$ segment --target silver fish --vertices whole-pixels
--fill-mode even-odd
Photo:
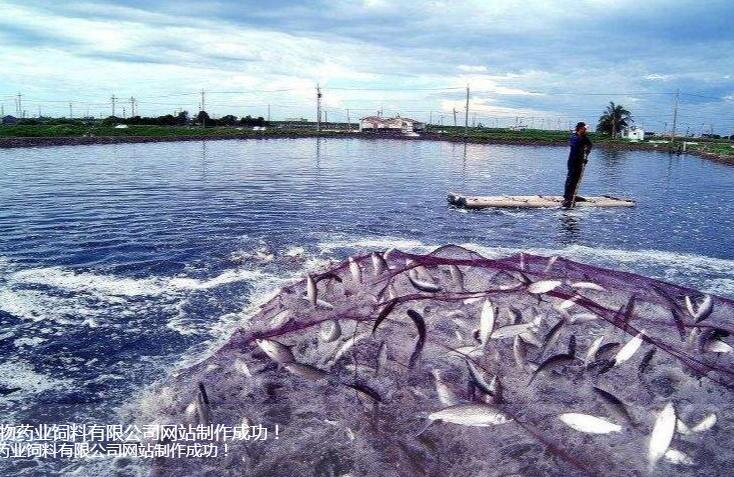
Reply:
[[[329,343],[335,341],[340,337],[342,333],[340,323],[336,320],[329,320],[321,323],[319,335],[322,341]]]
[[[371,255],[374,274],[376,277],[381,275],[383,273],[388,270],[388,266],[384,258],[379,254],[374,251]]]
[[[463,274],[458,266],[451,264],[449,267],[452,279],[455,281],[460,290],[464,291],[464,278]]]
[[[289,322],[292,317],[290,310],[283,310],[278,313],[272,318],[271,323],[272,328],[279,328]]]
[[[562,284],[562,282],[557,280],[541,280],[533,283],[528,286],[528,292],[534,294],[542,294],[547,293],[553,290]]]
[[[540,354],[542,355],[548,350],[553,349],[559,338],[562,328],[565,323],[565,321],[561,319],[556,323],[546,335],[544,341],[543,347],[541,349]]]
[[[515,361],[517,365],[520,369],[525,369],[527,362],[525,342],[519,336],[515,336],[513,344],[513,353]]]
[[[491,336],[492,339],[496,339],[513,338],[518,335],[532,330],[534,326],[533,323],[521,323],[523,324],[509,325],[495,329]]]
[[[348,258],[350,272],[354,281],[361,284],[362,282],[362,272],[360,267],[353,257]]]
[[[640,347],[643,341],[643,336],[645,336],[644,330],[641,330],[638,334],[626,343],[617,353],[614,359],[615,365],[616,366],[620,365],[630,359]]]
[[[412,276],[409,273],[408,278],[413,287],[420,291],[433,293],[440,292],[442,288],[432,283],[419,279],[416,275]]]
[[[689,313],[694,319],[697,323],[698,322],[705,320],[711,313],[713,309],[713,303],[711,295],[705,295],[705,296],[701,303],[696,307],[693,302],[691,298],[688,296],[685,297],[685,301],[686,307]]]
[[[474,384],[485,394],[494,395],[494,392],[490,383],[486,381],[484,377],[484,373],[479,369],[476,366],[472,361],[467,359],[466,363],[468,367],[470,375]]]
[[[266,339],[256,339],[256,343],[264,353],[274,361],[280,364],[286,364],[295,361],[295,358],[290,348],[287,346],[274,340]]]
[[[460,400],[451,388],[444,382],[438,369],[433,369],[432,373],[434,377],[436,391],[440,401],[443,405],[452,406],[458,404]]]
[[[375,369],[375,374],[377,375],[384,370],[387,364],[388,358],[388,351],[386,342],[382,341],[379,346],[377,358],[377,365]]]
[[[621,426],[603,418],[585,414],[577,413],[564,413],[559,416],[560,420],[570,427],[581,432],[595,434],[605,434],[613,432],[621,432],[622,428]]]
[[[289,372],[300,377],[313,381],[319,380],[324,378],[329,374],[325,371],[310,365],[294,362],[284,364],[284,368]]]
[[[489,299],[485,299],[482,308],[480,316],[480,331],[479,336],[481,344],[486,345],[488,342],[494,329],[495,323],[495,309]]]
[[[448,407],[436,412],[429,414],[428,419],[432,421],[440,421],[468,426],[486,427],[503,424],[512,421],[511,417],[497,408],[488,404],[476,403],[460,404]]]
[[[548,273],[551,269],[559,257],[556,255],[550,258],[544,270],[544,273]]]
[[[310,274],[307,274],[306,277],[307,291],[307,295],[308,299],[312,306],[316,307],[317,299],[317,287],[315,282]]]
[[[668,449],[673,437],[675,431],[677,418],[672,402],[669,402],[657,416],[649,441],[648,456],[648,461],[649,471],[652,472],[659,459],[664,456]]]
[[[358,342],[367,338],[372,335],[369,333],[362,333],[364,334],[357,335],[346,340],[336,352],[333,357],[331,361],[335,363]]]
[[[595,283],[589,282],[577,282],[569,284],[572,288],[583,289],[588,289],[598,291],[605,291],[606,289],[602,286]]]
[[[696,465],[692,458],[683,452],[672,448],[670,448],[664,453],[664,458],[671,463],[681,465],[685,465],[689,466]]]

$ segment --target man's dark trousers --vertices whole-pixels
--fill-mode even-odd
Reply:
[[[564,200],[568,202],[572,202],[576,191],[576,188],[581,176],[584,165],[584,159],[573,158],[569,158],[568,163],[568,171],[565,185],[564,196]]]

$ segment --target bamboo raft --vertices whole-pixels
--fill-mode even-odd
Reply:
[[[448,193],[448,202],[455,206],[468,209],[499,208],[537,208],[560,207],[563,201],[563,196],[540,195],[518,196],[467,196],[455,193]],[[631,207],[635,205],[634,201],[630,199],[611,196],[609,195],[589,197],[577,197],[576,206],[581,207]]]

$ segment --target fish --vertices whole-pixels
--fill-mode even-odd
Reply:
[[[557,280],[543,280],[532,283],[528,287],[528,292],[534,294],[543,294],[549,292],[553,290],[562,284],[562,282]]]
[[[388,286],[388,295],[389,299],[394,300],[398,297],[397,293],[393,284],[394,283],[390,283]]]
[[[527,352],[526,348],[525,343],[519,335],[515,336],[513,344],[513,353],[516,364],[520,369],[524,369],[527,365]]]
[[[458,404],[460,400],[451,388],[444,382],[438,369],[433,369],[432,373],[434,377],[436,391],[440,402],[444,405],[448,406],[452,406]]]
[[[387,263],[383,257],[379,254],[377,252],[373,252],[371,255],[374,274],[377,277],[389,269]]]
[[[539,337],[532,331],[524,331],[526,332],[521,332],[518,336],[526,343],[535,347],[538,348],[542,347],[542,343]]]
[[[709,430],[717,423],[717,417],[715,413],[711,413],[694,426],[690,428],[691,432],[697,433]]]
[[[562,422],[577,431],[592,434],[605,434],[622,431],[622,426],[603,418],[591,415],[579,413],[565,413],[558,416]]]
[[[720,339],[712,339],[707,341],[703,347],[703,351],[707,352],[724,353],[731,353],[734,349],[732,346]]]
[[[648,468],[651,473],[659,459],[664,456],[668,449],[672,440],[676,426],[676,414],[672,402],[669,402],[657,416],[649,441],[648,452]]]
[[[439,286],[421,279],[416,276],[411,276],[409,273],[408,279],[412,286],[420,291],[432,293],[440,292],[443,289]]]
[[[427,416],[430,421],[439,421],[468,426],[483,427],[505,424],[514,420],[509,415],[494,406],[484,403],[465,403],[448,407],[432,413]]]
[[[356,390],[368,396],[377,402],[382,402],[382,399],[380,395],[376,390],[369,386],[363,383],[357,382],[352,383],[344,383],[346,386]]]
[[[450,350],[447,354],[452,357],[459,357],[463,358],[466,356],[481,356],[483,353],[481,347],[473,346],[464,346],[454,349]]]
[[[555,256],[550,257],[546,266],[544,269],[544,273],[548,273],[551,269],[559,257],[557,255],[553,255]]]
[[[558,340],[559,337],[562,330],[562,327],[565,323],[565,321],[561,319],[556,323],[546,335],[544,339],[544,343],[539,354],[542,355],[548,350],[553,348]]]
[[[337,320],[328,320],[321,323],[320,327],[319,336],[321,340],[327,343],[332,342],[336,340],[341,336],[342,332],[340,324]]]
[[[407,313],[414,323],[418,332],[418,338],[414,350],[409,359],[409,368],[413,367],[424,346],[426,337],[426,324],[421,314],[410,308]]]
[[[532,375],[530,380],[528,384],[532,383],[532,382],[541,372],[554,370],[570,364],[574,362],[576,356],[563,353],[552,356],[548,358],[539,365]]]
[[[473,297],[464,299],[463,302],[465,304],[473,304],[481,301],[485,298],[481,296],[477,297]]]
[[[482,345],[486,345],[488,342],[494,329],[495,323],[495,311],[494,307],[489,299],[485,299],[482,308],[480,316],[480,330],[479,337]]]
[[[325,378],[328,374],[327,372],[311,365],[294,362],[283,365],[285,366],[283,367],[289,372],[300,377],[313,381],[319,380]]]
[[[523,319],[522,312],[516,308],[512,306],[511,305],[508,309],[512,319],[510,320],[512,324],[517,324],[521,323]]]
[[[277,341],[268,339],[256,339],[256,343],[264,353],[274,361],[280,364],[286,364],[291,362],[295,362],[295,358],[290,348]]]
[[[713,303],[711,295],[705,295],[701,303],[696,307],[693,302],[691,298],[688,296],[685,297],[685,301],[686,307],[689,313],[694,319],[696,323],[700,322],[706,319],[712,313],[713,309]]]
[[[283,310],[278,313],[272,318],[271,323],[272,328],[278,328],[285,325],[292,317],[290,310]]]
[[[602,286],[592,282],[576,282],[569,285],[573,288],[580,289],[588,289],[598,291],[606,291],[606,289]]]
[[[306,276],[306,281],[307,287],[306,287],[308,299],[312,306],[316,307],[317,301],[317,287],[312,276],[308,273]]]
[[[491,339],[496,339],[513,338],[518,335],[525,332],[530,331],[534,327],[534,323],[523,323],[521,324],[511,325],[507,325],[503,327],[498,328],[494,330],[491,336]]]
[[[626,343],[617,353],[614,358],[615,366],[621,365],[632,357],[640,347],[643,341],[643,336],[645,336],[645,331],[641,330],[638,334]]]
[[[362,333],[362,334],[354,336],[346,340],[336,352],[331,360],[332,363],[336,363],[340,358],[356,344],[360,341],[370,336],[370,334],[366,333]]]
[[[457,265],[451,264],[449,268],[452,279],[456,283],[460,290],[464,291],[464,278],[463,274],[460,269]]]
[[[211,411],[210,404],[206,390],[203,383],[199,382],[198,385],[198,390],[195,407],[196,413],[198,417],[198,424],[204,426],[208,426],[211,421]]]
[[[688,455],[681,451],[671,448],[670,448],[664,453],[664,458],[671,463],[680,465],[684,465],[691,466],[696,464]]]
[[[691,429],[680,419],[676,419],[676,432],[683,435],[688,435],[692,433]]]
[[[594,393],[599,397],[612,414],[628,423],[635,428],[635,424],[624,403],[612,394],[595,386],[593,388]]]
[[[252,377],[252,374],[246,362],[239,358],[238,358],[234,361],[233,366],[233,368],[238,372],[248,377]]]
[[[379,326],[387,317],[392,311],[397,304],[397,299],[392,299],[383,307],[378,316],[373,326],[372,333],[373,335]]]
[[[577,304],[575,303],[582,297],[576,296],[574,296],[570,298],[565,300],[556,306],[556,309],[560,311],[565,311]]]
[[[611,343],[606,343],[600,346],[596,353],[596,358],[602,359],[612,352],[622,344],[618,342],[609,342]]]
[[[359,265],[353,257],[349,257],[348,261],[349,265],[350,272],[353,280],[357,283],[362,283],[362,273],[361,269]]]
[[[379,347],[377,357],[377,362],[375,370],[376,377],[385,367],[387,363],[388,358],[387,349],[387,345],[385,341],[382,341]]]
[[[568,351],[567,351],[569,355],[574,355],[575,357],[577,344],[576,341],[576,336],[572,334],[569,338]]]
[[[656,351],[655,347],[654,349],[649,350],[642,359],[639,365],[638,369],[639,373],[643,373],[646,369],[650,363]]]
[[[328,310],[334,309],[334,305],[321,299],[317,298],[314,306],[317,308],[330,309]],[[302,299],[310,302],[308,296],[303,296],[305,297],[301,297]]]
[[[604,339],[604,335],[603,335],[596,338],[591,344],[587,350],[586,357],[584,362],[587,367],[594,361],[597,353],[600,348],[601,344]]]
[[[594,321],[598,319],[598,315],[591,313],[577,313],[569,317],[569,322],[573,324],[589,322],[590,321]]]
[[[490,395],[494,395],[494,392],[490,383],[487,382],[483,375],[483,372],[476,367],[476,365],[472,361],[467,359],[465,361],[469,370],[470,375],[473,383],[484,393]]]

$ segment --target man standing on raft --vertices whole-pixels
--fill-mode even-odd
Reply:
[[[562,206],[569,209],[575,203],[574,199],[584,166],[587,162],[587,155],[591,150],[592,144],[587,134],[587,125],[583,122],[578,122],[575,128],[575,132],[571,134],[569,141],[570,149],[568,160],[568,171],[565,184],[564,199]]]

